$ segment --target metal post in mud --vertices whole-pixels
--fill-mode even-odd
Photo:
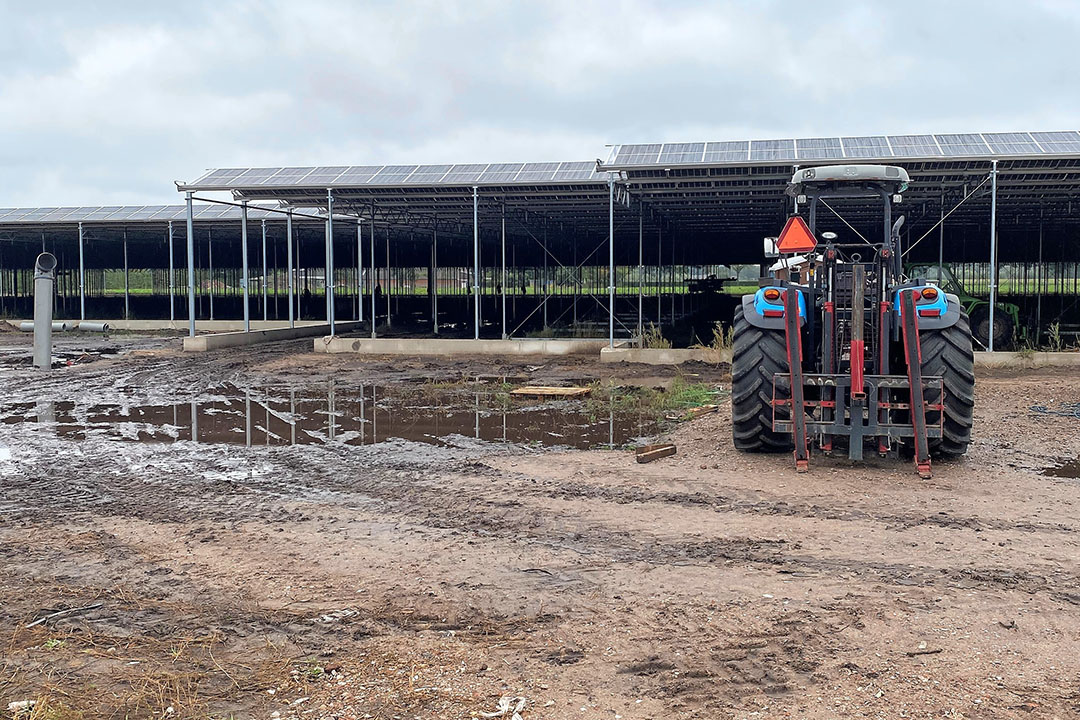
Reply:
[[[326,260],[326,268],[324,282],[327,309],[326,314],[330,335],[335,335],[334,300],[334,285],[333,276],[334,270],[333,247],[333,194],[331,189],[327,189],[327,197],[326,246],[325,252]]]
[[[82,222],[79,222],[78,227],[79,272],[79,279],[78,279],[80,298],[80,320],[85,320],[85,288],[84,284],[85,280],[84,257],[84,235]],[[171,222],[170,224],[170,232],[171,230]]]
[[[501,229],[501,263],[502,261],[501,276],[502,332],[501,333],[502,339],[507,339],[506,326],[506,286],[507,282],[506,263],[506,234],[505,211],[505,203],[502,208]]]
[[[198,406],[196,401],[192,400],[190,403],[191,407],[191,438],[193,442],[197,442],[198,434],[198,423],[197,418]]]
[[[473,226],[474,272],[472,289],[474,301],[474,339],[479,340],[480,321],[481,319],[480,310],[479,281],[480,264],[479,255],[478,207],[478,189],[475,185],[473,188]]]
[[[615,300],[615,262],[614,239],[614,175],[609,173],[608,183],[609,187],[609,234],[608,238],[609,250],[609,283],[608,287],[609,295],[609,348],[614,348]]]
[[[434,221],[432,241],[432,260],[433,268],[432,277],[430,280],[433,286],[433,332],[437,336],[439,331],[438,314],[438,293],[439,287],[438,283],[437,236],[437,216]]]
[[[242,276],[241,283],[243,298],[243,309],[244,331],[250,332],[249,282],[248,261],[248,203],[245,199],[242,203],[241,253],[242,259]]]
[[[195,262],[194,245],[192,192],[186,192],[186,201],[187,216],[186,220],[187,234],[187,262],[188,306],[189,336],[195,337]]]
[[[129,320],[129,272],[128,253],[127,232],[126,227],[123,231],[123,250],[124,272],[124,319]]]
[[[209,279],[207,292],[209,308],[209,320],[214,320],[214,285],[215,287],[212,248],[212,228],[207,228],[208,245],[207,266],[208,279]]]
[[[174,301],[175,289],[174,245],[173,232],[173,221],[168,221],[168,241],[169,263],[169,275],[168,279],[169,293],[170,317],[170,322],[175,322],[175,305]]]
[[[391,281],[390,240],[390,229],[388,224],[386,229],[385,238],[386,262],[386,287],[384,288],[386,301],[387,320],[386,323],[389,329],[391,326],[391,309],[390,286]]]
[[[550,289],[550,285],[548,277],[548,262],[547,239],[547,220],[545,217],[544,224],[544,229],[542,246],[543,252],[543,284],[544,288],[543,307],[543,329],[547,330],[548,324],[548,301]]]
[[[293,229],[292,225],[293,215],[292,209],[289,209],[287,213],[286,225],[287,243],[287,260],[288,266],[287,281],[288,285],[289,323],[290,328],[295,327],[295,314],[294,291],[295,280],[293,248]]]
[[[375,239],[374,205],[372,207],[372,221],[369,234],[370,242],[370,268],[369,279],[372,285],[371,318],[371,338],[376,339],[376,330],[377,308],[375,294],[375,288],[377,284],[377,278],[375,272],[376,268]]]
[[[990,287],[988,329],[987,333],[988,339],[987,352],[994,352],[995,318],[995,309],[997,294],[997,277],[998,273],[997,256],[997,177],[998,173],[996,160],[992,161],[991,179],[992,183],[991,188],[990,246]]]
[[[57,258],[50,253],[43,252],[36,259],[34,269],[34,323],[33,366],[39,369],[52,369],[52,330],[53,298]]]
[[[638,316],[637,331],[639,348],[641,346],[643,334],[643,273],[644,269],[643,264],[643,215],[642,208],[639,207],[639,259],[637,275],[638,293]]]
[[[268,269],[267,264],[267,247],[266,220],[262,218],[261,223],[262,255],[262,275],[260,280],[262,287],[263,320],[265,323],[268,319],[268,291],[266,279]]]

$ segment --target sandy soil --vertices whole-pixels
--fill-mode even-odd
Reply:
[[[496,710],[500,696],[525,697],[522,718],[1060,718],[1080,716],[1080,599],[1076,479],[1044,477],[1040,470],[1080,454],[1080,419],[1032,414],[1027,408],[1080,400],[1080,378],[1061,371],[980,376],[974,444],[965,460],[936,464],[934,479],[923,482],[906,462],[813,458],[811,474],[797,475],[788,456],[743,456],[732,449],[727,408],[674,429],[677,456],[639,466],[629,452],[557,452],[483,444],[446,448],[422,445],[255,447],[127,442],[90,433],[77,443],[40,424],[0,425],[0,718],[9,702],[36,698],[40,717],[468,718]],[[11,361],[0,369],[6,402],[53,400],[138,403],[174,401],[220,383],[305,385],[335,376],[342,385],[489,374],[546,382],[613,375],[651,384],[670,380],[675,370],[640,367],[612,368],[581,360],[368,361],[306,354],[307,342],[249,351],[183,357],[172,339],[119,339],[121,354],[41,376]],[[704,381],[725,384],[722,369],[687,368]],[[26,628],[51,612],[81,609]],[[6,337],[0,345],[18,349],[23,339]]]

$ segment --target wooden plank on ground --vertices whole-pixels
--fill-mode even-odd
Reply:
[[[644,446],[637,449],[636,457],[637,463],[647,463],[658,459],[676,454],[676,444],[659,444]]]
[[[543,386],[525,386],[520,388],[516,388],[510,391],[510,394],[516,395],[539,396],[568,397],[574,397],[588,394],[592,390],[588,387],[581,387],[577,386],[565,387]]]
[[[714,404],[708,404],[701,406],[691,408],[682,415],[669,415],[665,418],[672,421],[688,421],[696,419],[701,416],[718,411],[718,405]]]

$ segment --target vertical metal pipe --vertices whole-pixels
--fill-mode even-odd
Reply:
[[[207,232],[208,242],[208,273],[209,279],[208,288],[209,310],[209,319],[214,321],[214,290],[215,286],[214,271],[212,252],[212,228],[208,228]]]
[[[432,249],[433,275],[431,280],[434,284],[433,307],[433,330],[435,335],[439,333],[438,312],[438,294],[439,286],[438,281],[437,246],[437,217],[433,228]]]
[[[334,272],[333,243],[333,198],[332,189],[327,189],[328,213],[326,223],[326,247],[325,251],[326,261],[325,281],[324,282],[326,298],[326,316],[330,334],[335,336],[334,299],[334,282],[333,278]]]
[[[362,222],[358,217],[357,224],[357,260],[356,271],[357,275],[356,280],[357,302],[357,322],[363,322],[363,267],[362,244],[363,237],[362,230]]]
[[[944,195],[942,192],[940,199],[939,239],[939,248],[938,277],[940,283],[943,273],[943,256],[944,234]],[[909,231],[909,239],[910,237],[910,229]]]
[[[502,208],[501,227],[501,292],[502,316],[501,320],[502,324],[502,339],[507,339],[506,324],[506,286],[507,282],[506,261],[506,234],[505,211],[505,203]]]
[[[473,229],[474,269],[473,286],[472,286],[474,298],[474,339],[479,339],[479,334],[481,318],[480,307],[479,282],[480,263],[479,256],[478,208],[478,188],[474,185],[473,190]]]
[[[988,344],[987,351],[994,352],[994,346],[995,309],[997,292],[997,220],[996,216],[997,194],[997,162],[995,159],[992,163],[991,175],[992,183],[990,231],[990,287],[989,310]]]
[[[391,328],[391,303],[390,292],[391,272],[390,249],[390,229],[388,224],[386,229],[385,238],[386,262],[386,286],[385,291],[387,315],[387,327]]]
[[[289,327],[291,328],[295,327],[294,285],[295,283],[294,262],[293,245],[293,209],[288,209],[286,218],[287,252],[287,259],[288,269],[287,276],[289,313],[288,311]]]
[[[242,200],[241,237],[242,278],[241,283],[243,298],[243,309],[244,331],[250,332],[249,282],[248,259],[248,200]]]
[[[126,227],[123,231],[123,250],[124,272],[124,316],[125,320],[129,320],[129,268],[128,255],[127,232]]]
[[[1044,276],[1043,257],[1043,230],[1042,209],[1040,209],[1039,237],[1038,250],[1038,288],[1035,329],[1035,345],[1041,344],[1041,308],[1044,285],[1043,276]]]
[[[266,220],[262,218],[261,223],[262,259],[262,274],[260,280],[262,287],[263,322],[268,321],[268,289],[266,279],[268,270],[267,261],[267,245]]]
[[[547,232],[547,221],[545,218],[543,241],[542,245],[543,251],[543,279],[544,287],[543,310],[543,328],[546,330],[548,326],[548,295],[550,291],[550,285],[548,277],[549,272],[548,269]]]
[[[374,204],[372,207],[372,222],[370,228],[370,269],[369,278],[372,285],[371,320],[371,338],[376,339],[377,309],[376,300],[374,291],[377,284],[376,269],[375,236]]]
[[[78,279],[80,298],[80,320],[85,320],[85,278],[84,255],[84,236],[83,223],[79,221],[78,228],[79,273]],[[171,245],[171,221],[170,223],[170,247]],[[170,255],[170,269],[171,267],[171,253]],[[170,281],[170,292],[171,290],[171,279]]]
[[[662,325],[662,295],[661,291],[662,277],[662,223],[658,223],[657,232],[657,249],[656,286],[657,308],[657,329]]]
[[[195,327],[195,263],[193,221],[193,212],[192,193],[187,191],[186,196],[187,216],[186,220],[187,226],[187,264],[188,303],[189,337],[195,337]],[[193,405],[193,419],[194,417],[194,403]]]
[[[639,207],[639,259],[637,275],[638,293],[638,315],[637,332],[640,347],[643,335],[643,230],[643,215],[642,208]]]
[[[174,255],[173,223],[170,219],[168,223],[168,241],[169,263],[169,276],[168,280],[169,290],[170,318],[171,323],[175,321],[175,278]]]
[[[614,227],[614,175],[610,172],[608,177],[609,191],[609,234],[608,238],[609,250],[609,282],[608,286],[609,296],[609,348],[614,348],[615,300],[615,291],[616,287],[615,272]]]

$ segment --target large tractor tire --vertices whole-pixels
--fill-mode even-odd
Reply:
[[[752,326],[745,318],[741,304],[734,313],[732,376],[732,420],[734,445],[739,450],[749,452],[768,452],[791,451],[794,445],[790,435],[772,432],[773,409],[771,403],[773,396],[773,375],[788,372],[785,333],[781,330],[766,330]],[[776,408],[777,419],[783,420],[791,415],[787,408]],[[778,387],[778,399],[784,399]]]
[[[994,350],[1001,350],[1012,343],[1016,329],[1013,319],[1010,315],[1000,309],[996,309],[994,315]],[[986,304],[974,309],[971,316],[971,322],[974,339],[984,348],[989,348],[990,327],[989,308]]]
[[[975,377],[971,331],[969,317],[961,309],[961,317],[955,325],[941,330],[920,331],[920,346],[922,359],[921,370],[923,376],[943,376],[944,394],[944,407],[943,438],[931,439],[929,443],[931,454],[940,457],[957,457],[966,453],[970,441],[973,418]],[[938,411],[931,411],[927,413],[927,426],[937,425],[940,419]],[[939,394],[930,390],[924,397],[928,403],[935,404],[941,402]]]

